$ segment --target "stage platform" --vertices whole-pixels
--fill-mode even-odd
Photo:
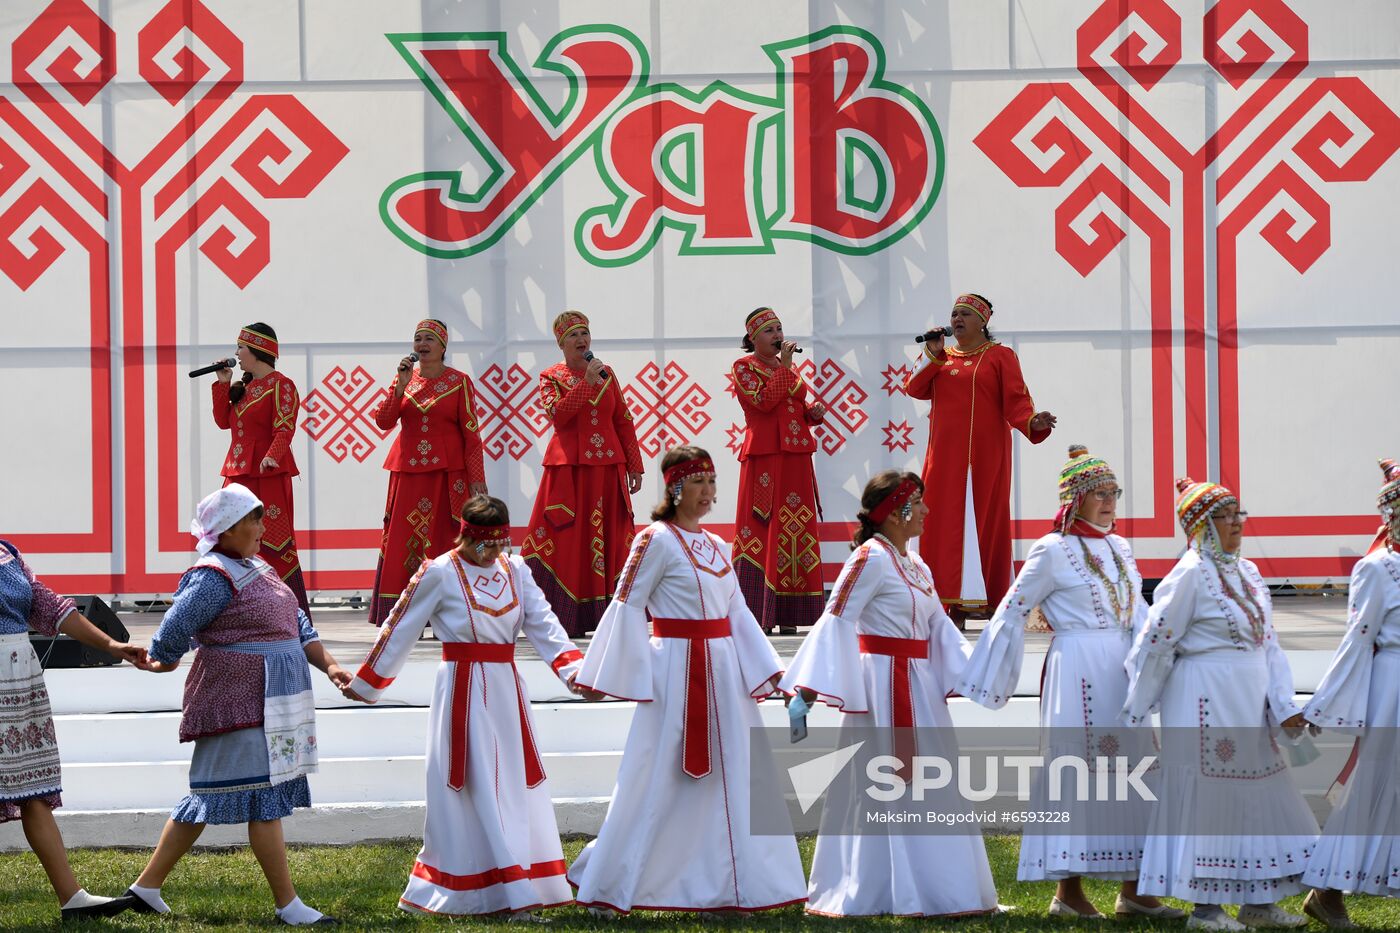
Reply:
[[[64,807],[57,814],[70,846],[152,846],[171,807],[185,793],[190,746],[176,741],[186,663],[173,674],[147,674],[128,667],[47,671],[64,767]],[[289,841],[337,843],[419,836],[423,818],[423,758],[432,685],[440,654],[440,643],[426,638],[419,641],[407,665],[381,702],[371,708],[347,702],[320,675],[315,677],[322,762],[311,782],[315,807],[285,821]],[[602,822],[635,704],[619,702],[587,703],[572,697],[524,639],[517,642],[517,664],[528,690],[561,831],[594,833]],[[1345,596],[1289,596],[1275,600],[1275,624],[1294,671],[1296,689],[1305,696],[1314,690],[1345,628]],[[958,697],[949,702],[956,725],[1034,726],[1037,720],[1038,678],[1049,634],[1030,634],[1017,695],[1004,710],[991,712]],[[348,670],[356,669],[378,632],[366,623],[366,610],[314,608],[316,625],[329,649]],[[120,616],[137,644],[147,644],[160,619],[157,613],[130,613]],[[240,844],[246,839],[243,827],[215,828],[203,834],[201,845]],[[25,847],[18,823],[0,825],[0,850]],[[759,707],[766,724],[784,728],[787,719],[781,702],[765,702]],[[1330,781],[1331,774],[1299,774],[1305,791],[1318,797]],[[802,640],[801,635],[772,638],[779,655],[789,659]],[[813,726],[836,726],[839,715],[822,706],[810,717]],[[967,635],[976,639],[979,622]]]

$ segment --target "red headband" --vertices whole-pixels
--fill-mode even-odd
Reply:
[[[746,324],[746,334],[751,340],[759,330],[771,323],[780,321],[777,315],[772,309],[763,309],[761,312],[753,316]]]
[[[445,349],[448,343],[448,333],[445,327],[437,321],[430,319],[424,319],[417,324],[415,328],[415,336],[421,332],[427,332],[437,339]]]
[[[276,359],[279,354],[277,341],[273,338],[244,327],[240,332],[237,342],[259,351],[266,353]]]
[[[955,300],[954,309],[960,306],[968,308],[978,315],[981,320],[985,324],[993,313],[991,306],[978,296],[970,293],[961,295]]]
[[[875,506],[869,513],[869,519],[872,525],[879,526],[897,509],[901,508],[911,501],[918,490],[918,484],[906,476],[895,489]]]
[[[715,471],[713,463],[707,456],[684,461],[674,465],[664,472],[664,484],[668,487],[681,483],[693,475],[702,474],[714,475]]]
[[[563,340],[574,330],[589,327],[589,321],[586,316],[578,312],[570,311],[560,316],[553,329],[556,342],[562,345]]]
[[[510,526],[506,524],[485,526],[461,521],[459,525],[459,530],[462,537],[490,546],[499,544],[504,546],[511,544]]]

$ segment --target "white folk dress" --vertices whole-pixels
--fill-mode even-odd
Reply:
[[[568,873],[579,904],[619,910],[756,911],[804,901],[805,881],[794,836],[751,834],[750,812],[787,813],[770,751],[750,734],[762,725],[755,701],[769,693],[768,680],[781,673],[780,661],[743,600],[729,556],[730,546],[709,532],[691,533],[666,522],[655,522],[635,537],[615,594],[588,649],[578,682],[615,697],[637,702],[612,799],[598,837],[582,851]],[[647,612],[656,630],[668,637],[650,637]]]
[[[1291,669],[1273,630],[1269,593],[1253,563],[1241,557],[1233,567],[1190,548],[1157,587],[1147,623],[1138,633],[1128,661],[1130,684],[1124,713],[1131,724],[1145,723],[1153,710],[1160,707],[1163,746],[1162,775],[1144,849],[1139,886],[1142,894],[1170,896],[1197,903],[1270,903],[1302,891],[1300,882],[1317,835],[1317,824],[1291,776],[1275,739],[1280,724],[1297,712]],[[1227,594],[1226,586],[1242,600],[1246,589],[1262,610],[1262,629],[1256,638],[1247,615]],[[1205,826],[1218,832],[1190,832]]]
[[[1345,795],[1328,819],[1303,880],[1311,886],[1395,897],[1400,895],[1400,847],[1395,830],[1400,819],[1400,743],[1396,743],[1400,720],[1400,556],[1383,548],[1363,558],[1355,566],[1350,579],[1348,629],[1306,712],[1307,719],[1325,728],[1353,732],[1365,729],[1354,752],[1355,759],[1345,783]]]
[[[1066,755],[1085,760],[1091,771],[1101,755],[1112,764],[1117,756],[1126,756],[1131,764],[1156,754],[1149,728],[1125,729],[1120,716],[1127,695],[1128,677],[1124,666],[1136,631],[1144,626],[1147,616],[1140,575],[1127,542],[1116,534],[1101,538],[1052,532],[1034,543],[1013,585],[978,640],[957,687],[958,693],[990,709],[1003,709],[1013,693],[1022,669],[1026,623],[1033,609],[1039,605],[1054,634],[1045,658],[1040,694],[1041,753],[1047,761]],[[1017,878],[1026,882],[1086,876],[1119,881],[1137,879],[1150,805],[1114,808],[1115,835],[1090,834],[1083,831],[1094,824],[1093,803],[1062,792],[1058,803],[1050,804],[1045,769],[1038,769],[1032,810],[1070,810],[1069,826],[1082,830],[1066,834],[1026,833],[1022,836]],[[1109,586],[1116,588],[1116,607]],[[1108,582],[1095,573],[1095,563]]]
[[[565,680],[578,669],[582,656],[567,637],[522,559],[504,555],[483,569],[459,557],[455,549],[422,564],[391,611],[351,688],[368,700],[378,700],[401,669],[428,622],[442,643],[443,659],[436,676],[426,752],[426,811],[424,841],[398,905],[406,910],[449,915],[483,914],[562,905],[572,902],[553,806],[535,741],[527,691],[513,664],[516,638],[522,630],[541,657]]]
[[[823,702],[842,710],[841,730],[866,736],[865,729],[899,727],[952,730],[946,701],[972,649],[944,613],[928,567],[916,552],[903,557],[880,536],[856,548],[846,562],[824,612],[802,644],[781,686],[790,693],[802,688],[816,692]],[[830,916],[896,915],[918,917],[994,912],[997,894],[980,832],[967,835],[836,833],[822,832],[817,839],[808,893],[808,913]],[[950,731],[916,733],[915,754],[958,759]],[[927,749],[922,745],[930,741],[948,742],[947,748]],[[843,737],[837,746],[846,748],[857,736]],[[850,826],[838,816],[836,826]]]

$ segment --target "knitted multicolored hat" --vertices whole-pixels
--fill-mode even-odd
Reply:
[[[1377,461],[1385,478],[1385,482],[1381,488],[1377,498],[1378,509],[1389,519],[1389,514],[1400,510],[1400,465],[1395,460],[1387,458]]]
[[[1054,529],[1067,534],[1070,525],[1075,521],[1082,498],[1089,491],[1099,486],[1117,482],[1115,474],[1105,461],[1100,458],[1090,456],[1087,447],[1075,443],[1068,448],[1069,459],[1061,469],[1059,481],[1059,500],[1061,505],[1054,519]]]
[[[1175,481],[1178,494],[1175,506],[1179,522],[1188,537],[1194,537],[1203,529],[1211,514],[1218,508],[1231,504],[1238,505],[1238,500],[1234,493],[1224,486],[1210,482],[1197,483],[1187,476]]]
[[[1069,459],[1063,466],[1059,476],[1059,502],[1068,503],[1092,489],[1105,484],[1117,482],[1115,474],[1105,461],[1100,458],[1090,456],[1087,447],[1076,444],[1070,446],[1068,450]]]

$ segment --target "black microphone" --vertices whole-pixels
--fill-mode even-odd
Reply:
[[[584,352],[583,358],[586,363],[591,363],[595,358],[593,353],[589,350]],[[604,370],[606,374],[607,368],[605,365]]]
[[[932,329],[924,334],[919,335],[915,337],[915,343],[924,343],[938,336],[947,337],[952,336],[953,332],[951,326],[945,326]]]
[[[415,352],[411,352],[407,358],[409,362],[407,365],[401,363],[398,368],[400,372],[404,372],[410,370],[412,363],[419,362],[419,355]]]
[[[236,358],[227,358],[206,366],[189,371],[188,376],[191,378],[195,378],[225,369],[230,369],[237,364]]]

